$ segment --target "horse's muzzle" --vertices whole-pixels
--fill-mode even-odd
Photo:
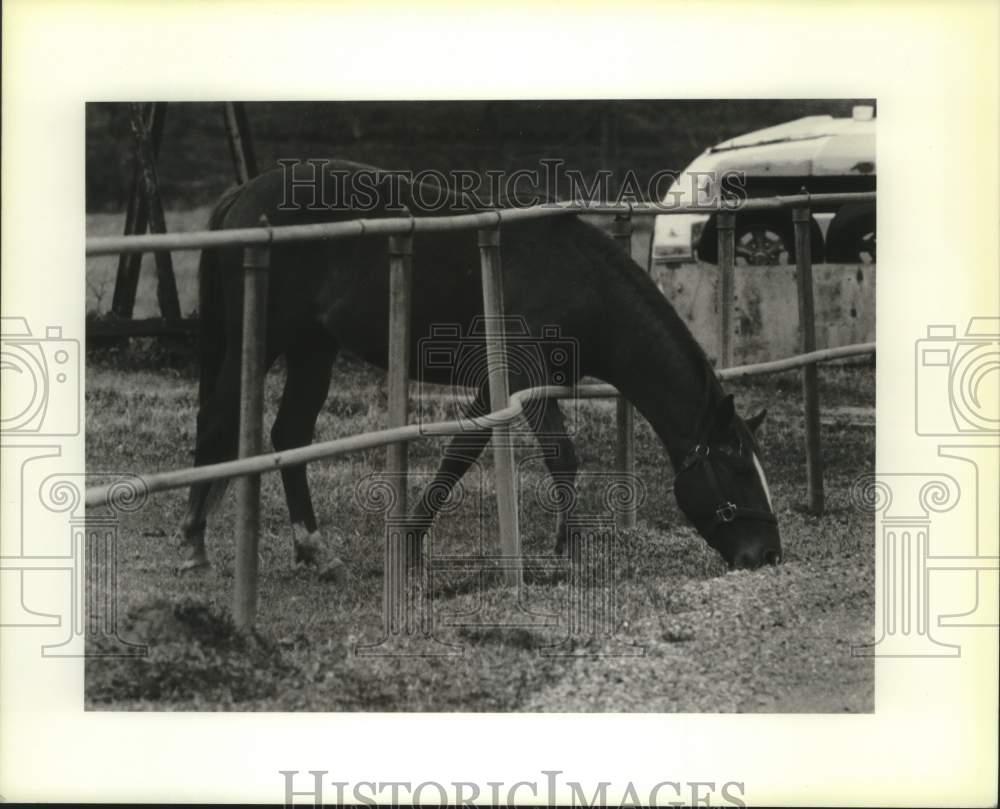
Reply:
[[[738,570],[759,568],[766,565],[775,565],[781,562],[781,551],[776,549],[762,546],[754,548],[741,549],[734,557],[731,564],[731,569]]]

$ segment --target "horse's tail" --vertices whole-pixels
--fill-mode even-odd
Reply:
[[[213,390],[225,356],[226,340],[224,293],[224,279],[221,271],[219,250],[206,248],[202,251],[199,264],[199,341],[200,352],[199,404],[203,406]],[[208,224],[210,230],[221,230],[226,215],[242,190],[242,186],[236,186],[226,191],[214,208]]]

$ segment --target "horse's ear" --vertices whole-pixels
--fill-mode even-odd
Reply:
[[[755,434],[765,419],[767,414],[766,408],[762,409],[756,414],[747,419],[745,422],[751,433]]]
[[[735,417],[735,412],[734,399],[732,394],[727,394],[720,402],[716,408],[715,419],[715,428],[719,431],[724,431],[728,429],[732,423]]]

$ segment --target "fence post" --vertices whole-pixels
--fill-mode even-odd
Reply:
[[[815,320],[811,252],[811,212],[809,206],[796,206],[792,211],[795,234],[796,266],[801,353],[809,353],[816,350]],[[824,508],[823,474],[820,441],[820,419],[817,363],[810,363],[802,368],[802,384],[805,420],[807,481],[810,512],[821,515]]]
[[[130,125],[134,136],[139,177],[139,185],[142,191],[150,232],[155,233],[166,233],[166,227],[156,168],[156,163],[146,127],[142,105],[137,103],[129,103]],[[181,318],[179,300],[170,251],[156,251],[154,255],[157,273],[157,296],[162,316],[169,323],[178,323]]]
[[[732,323],[732,312],[734,291],[735,255],[735,213],[721,210],[717,216],[718,251],[720,332],[719,353],[719,366],[724,368],[733,366]]]
[[[635,465],[634,421],[634,410],[631,404],[619,395],[617,402],[616,418],[618,439],[616,458],[616,467],[626,480],[631,481],[634,475]],[[616,214],[612,227],[612,235],[630,257],[633,229],[630,206],[629,212]],[[632,529],[637,525],[637,498],[630,498],[630,501],[621,515],[621,528]]]
[[[497,225],[479,230],[485,324],[485,338],[489,379],[491,410],[496,411],[507,407],[509,395],[500,250],[499,214]],[[504,576],[508,584],[521,586],[521,556],[514,470],[514,456],[509,427],[505,424],[493,428],[492,437],[499,518],[501,553],[504,557]]]
[[[224,102],[224,117],[228,140],[235,171],[236,181],[240,185],[244,184],[257,175],[256,161],[245,109],[242,102]]]
[[[119,255],[119,261],[111,310],[117,317],[132,319],[143,253],[124,254]],[[128,204],[124,231],[124,235],[143,234],[147,231],[148,215],[138,162],[136,160],[133,170],[130,198]],[[146,128],[149,133],[149,145],[152,158],[157,160],[162,139],[166,109],[166,102],[155,102],[150,105],[149,118]]]
[[[388,248],[390,261],[388,363],[388,428],[406,426],[408,421],[409,369],[411,326],[412,255],[412,234],[400,234],[389,236]],[[398,442],[387,446],[387,469],[395,494],[394,504],[388,517],[399,520],[406,516],[407,510],[408,443]]]
[[[260,454],[262,449],[263,411],[266,339],[268,275],[270,262],[270,245],[244,247],[243,319],[242,329],[239,458],[245,458]],[[257,602],[258,550],[260,527],[260,474],[251,474],[238,479],[238,515],[234,594],[234,620],[237,627],[246,630],[254,626]]]

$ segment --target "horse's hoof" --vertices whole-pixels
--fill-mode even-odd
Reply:
[[[347,580],[347,567],[345,563],[338,558],[334,557],[320,571],[318,577],[320,581],[340,585],[346,584]]]
[[[176,568],[176,574],[184,574],[190,572],[207,569],[211,566],[209,561],[204,554],[195,555],[179,564]]]
[[[294,542],[294,559],[296,565],[322,567],[327,564],[327,559],[331,557],[336,558],[329,547],[323,540],[319,532],[314,532],[308,536],[296,538]]]
[[[183,529],[179,527],[171,536],[172,540],[186,556],[184,561],[175,566],[175,573],[180,574],[210,567],[204,543],[204,533],[197,533],[190,537]]]
[[[296,565],[311,566],[317,565],[322,554],[323,548],[319,543],[315,543],[305,540],[294,542],[294,559]]]
[[[332,544],[325,542],[318,530],[306,535],[296,531],[294,542],[295,563],[300,566],[317,568],[320,581],[340,583],[346,582],[346,566],[337,554]]]

